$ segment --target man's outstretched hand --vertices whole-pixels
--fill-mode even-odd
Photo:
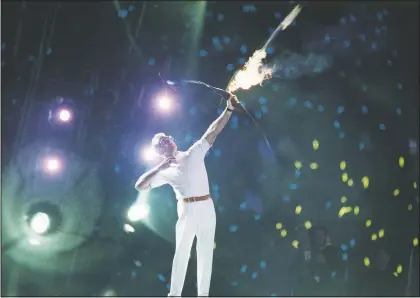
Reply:
[[[230,94],[230,96],[227,102],[227,108],[229,109],[233,109],[231,110],[235,109],[235,106],[234,105],[239,103],[239,101],[236,95],[232,94]]]

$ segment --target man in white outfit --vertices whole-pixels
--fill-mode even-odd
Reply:
[[[137,190],[151,189],[166,184],[170,184],[175,192],[178,201],[177,205],[178,219],[176,226],[176,247],[173,261],[170,291],[169,296],[181,296],[193,241],[195,236],[197,237],[197,278],[198,296],[208,296],[209,292],[212,270],[213,250],[216,222],[216,216],[213,202],[210,196],[208,178],[204,160],[206,154],[219,134],[226,125],[234,110],[233,101],[238,101],[235,95],[231,95],[223,112],[210,126],[202,137],[185,152],[179,152],[173,138],[162,133],[156,134],[152,140],[152,145],[156,151],[164,160],[158,165],[141,176],[135,184]]]

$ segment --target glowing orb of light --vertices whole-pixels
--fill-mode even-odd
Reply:
[[[166,95],[160,95],[162,96],[158,96],[157,101],[157,106],[159,109],[160,110],[165,111],[169,111],[172,107],[172,99],[170,96]]]
[[[148,217],[150,210],[149,206],[146,204],[133,204],[135,205],[131,206],[127,214],[127,218],[132,222],[133,222],[146,219]]]
[[[57,157],[47,157],[44,162],[44,169],[47,173],[54,174],[60,171],[62,167],[62,163],[60,159]]]
[[[70,110],[66,109],[60,109],[58,113],[58,119],[62,122],[69,122],[71,120],[72,116],[72,114]]]
[[[31,229],[36,233],[39,234],[43,234],[47,232],[49,230],[50,226],[50,220],[49,216],[46,213],[40,212],[33,214],[29,224]]]
[[[148,148],[144,148],[141,153],[142,159],[147,162],[150,162],[156,160],[157,156],[157,154],[155,150],[151,147],[146,147]]]

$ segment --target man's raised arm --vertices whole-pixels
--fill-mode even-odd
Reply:
[[[231,98],[227,101],[227,105],[225,109],[222,113],[209,127],[203,136],[210,145],[212,145],[217,137],[226,125],[228,122],[231,116],[234,109],[234,107],[232,103],[232,99],[237,101],[237,99],[235,95],[231,95]]]

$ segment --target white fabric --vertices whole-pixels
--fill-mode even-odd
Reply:
[[[216,216],[213,201],[210,199],[207,200],[189,203],[182,201],[178,201],[178,220],[176,226],[176,248],[172,268],[170,292],[167,296],[181,296],[193,241],[195,236],[197,236],[196,250],[197,252],[197,280],[198,296],[209,296],[209,291],[211,278],[213,257],[213,251],[216,223]]]
[[[204,161],[204,157],[211,146],[204,137],[191,146],[186,152],[180,152],[175,156],[176,162],[172,164],[167,168],[157,173],[150,182],[151,189],[166,184],[170,184],[172,187],[178,200],[183,198],[203,196],[210,193],[209,188],[208,177]]]

